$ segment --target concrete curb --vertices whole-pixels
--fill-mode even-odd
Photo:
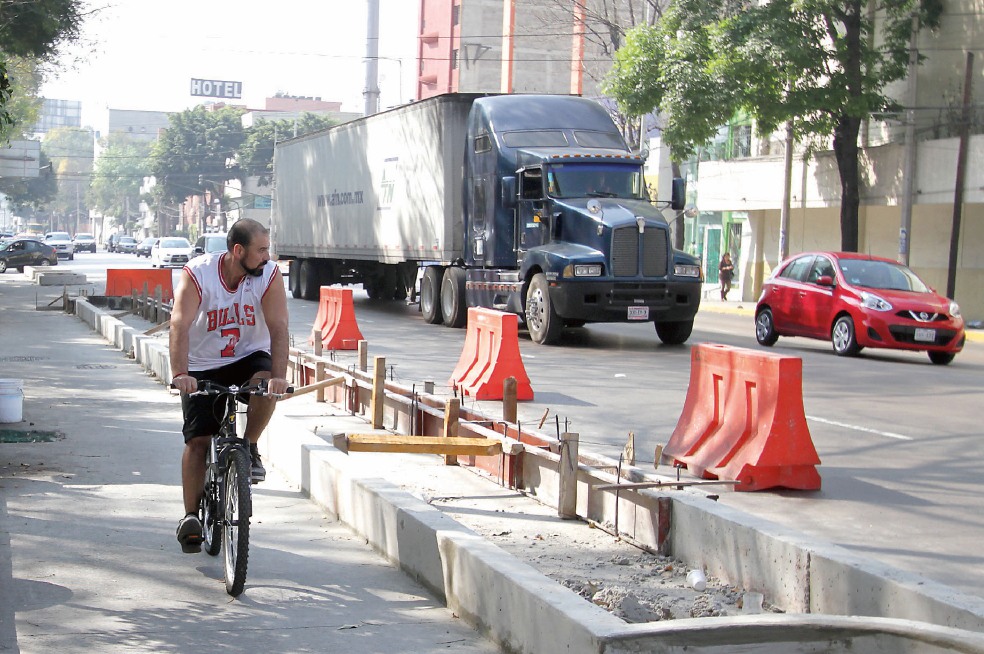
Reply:
[[[977,599],[950,592],[954,604],[946,604],[947,588],[851,556],[836,546],[818,547],[741,523],[736,513],[718,505],[712,514],[699,505],[709,501],[697,496],[674,500],[674,519],[688,538],[672,545],[675,553],[712,544],[730,549],[736,559],[758,560],[763,569],[774,569],[777,555],[795,568],[805,565],[811,584],[831,586],[827,598],[843,597],[848,609],[869,614],[880,606],[922,619],[839,616],[819,613],[752,615],[629,625],[560,585],[422,501],[405,492],[339,451],[302,424],[321,410],[311,398],[299,398],[276,413],[270,427],[278,436],[261,440],[265,458],[331,514],[337,516],[403,570],[444,599],[448,607],[509,650],[541,654],[657,651],[725,653],[741,646],[759,652],[785,653],[794,650],[870,652],[900,651],[984,653],[984,634],[923,621],[927,619],[968,629],[981,629],[984,605]],[[130,343],[137,360],[163,380],[170,378],[165,339],[146,337],[82,299],[76,302],[76,314],[124,352]],[[330,429],[366,432],[365,421],[354,417],[330,417]],[[811,611],[834,610],[830,607],[810,607]],[[777,547],[791,550],[781,554]]]

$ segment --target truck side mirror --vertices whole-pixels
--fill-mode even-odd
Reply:
[[[686,203],[686,182],[685,178],[679,177],[672,178],[671,203],[671,208],[675,211],[680,211],[684,210]]]
[[[517,184],[517,180],[515,176],[503,176],[501,182],[501,203],[503,208],[510,209],[515,207],[516,202]]]

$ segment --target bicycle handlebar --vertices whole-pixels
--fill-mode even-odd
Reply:
[[[228,387],[210,380],[199,380],[199,389],[189,394],[189,397],[200,396],[220,396],[230,394],[247,394],[259,396],[271,395],[278,399],[294,392],[294,386],[289,386],[285,394],[275,394],[267,392],[267,379],[260,379],[257,383],[240,386],[233,385]],[[173,381],[169,387],[175,388]]]

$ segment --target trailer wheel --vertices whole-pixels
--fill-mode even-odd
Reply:
[[[457,328],[465,326],[467,322],[467,305],[465,295],[466,274],[463,268],[451,267],[445,271],[441,288],[441,310],[445,326]]]
[[[289,286],[291,294],[294,299],[299,299],[302,297],[300,285],[300,261],[296,259],[290,261],[288,274],[289,278]]]
[[[300,266],[300,274],[299,285],[301,297],[306,300],[312,301],[316,301],[320,299],[319,270],[315,261],[308,259],[302,259]]]
[[[558,341],[564,328],[564,322],[556,312],[550,299],[548,283],[544,274],[538,273],[532,279],[527,292],[526,311],[526,324],[532,340],[536,343],[549,345]]]
[[[442,268],[435,266],[427,266],[424,271],[423,278],[421,282],[420,307],[424,320],[429,324],[438,324],[444,321],[441,306],[442,272]]]

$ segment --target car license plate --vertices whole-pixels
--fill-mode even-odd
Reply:
[[[630,320],[648,320],[649,314],[649,308],[644,306],[641,307],[637,306],[629,306],[627,317]]]
[[[935,342],[936,338],[936,329],[915,328],[914,340],[921,342]]]

